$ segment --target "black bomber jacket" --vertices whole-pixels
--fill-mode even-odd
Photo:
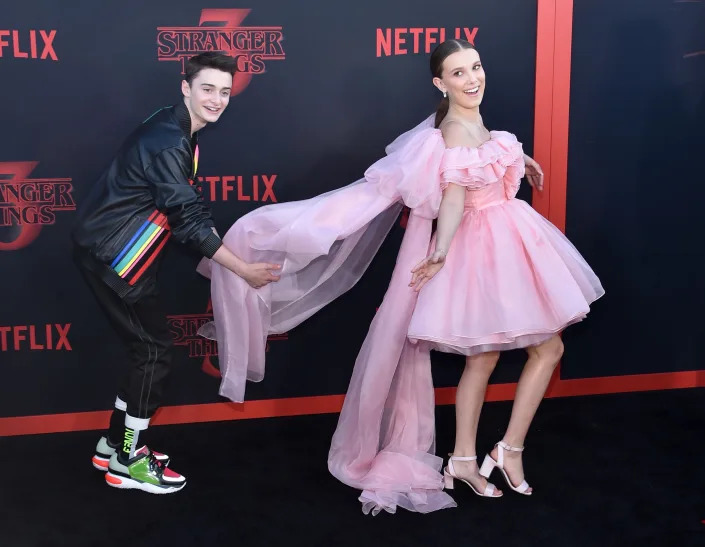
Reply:
[[[192,137],[190,115],[184,103],[180,103],[159,110],[138,127],[126,140],[109,166],[79,205],[72,236],[75,246],[75,256],[81,265],[98,274],[123,300],[135,301],[155,288],[158,257],[170,237],[211,258],[223,243],[216,234],[208,206],[204,203],[199,186],[194,184],[198,160],[197,134]]]

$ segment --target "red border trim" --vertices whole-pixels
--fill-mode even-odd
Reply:
[[[549,184],[552,179],[551,158],[554,73],[554,58],[556,14],[555,0],[538,0],[537,23],[537,36],[534,127],[534,157],[543,168],[545,177],[545,188],[543,192],[533,191],[532,202],[533,207],[545,217],[550,218],[550,199]]]
[[[164,407],[159,410],[152,421],[152,425],[166,425],[305,415],[327,414],[341,412],[344,395],[329,395],[308,397],[249,401],[243,404],[229,403],[217,403]],[[547,394],[549,398],[700,387],[705,387],[705,370],[684,372],[593,378],[570,380],[554,380]],[[0,436],[10,436],[104,429],[107,425],[111,411],[91,412],[0,418]],[[486,401],[504,401],[513,399],[516,387],[515,383],[489,385]],[[456,388],[436,388],[436,402],[440,405],[454,404]]]

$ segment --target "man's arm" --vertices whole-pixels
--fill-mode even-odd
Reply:
[[[279,265],[265,263],[249,264],[238,257],[224,246],[214,227],[209,211],[204,205],[198,192],[188,181],[187,176],[183,174],[188,172],[190,159],[188,153],[180,148],[172,148],[161,151],[147,170],[154,198],[158,209],[166,213],[172,233],[176,241],[185,244],[198,251],[206,257],[214,260],[242,278],[255,289],[280,278],[269,271],[281,269]]]
[[[270,270],[278,270],[282,267],[276,264],[262,263],[249,264],[230,251],[225,245],[222,245],[211,259],[225,267],[237,275],[243,278],[248,284],[254,288],[259,288],[271,282],[279,280],[279,276],[272,274]]]
[[[146,170],[154,200],[158,209],[166,214],[172,234],[175,240],[190,247],[210,259],[222,245],[221,239],[212,230],[213,224],[208,210],[203,207],[198,192],[188,181],[187,175],[190,163],[190,158],[187,151],[177,146],[160,151]]]

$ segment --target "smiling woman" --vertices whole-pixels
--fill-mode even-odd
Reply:
[[[444,94],[438,107],[434,125],[438,127],[447,114],[451,99],[455,104],[457,108],[473,110],[479,107],[484,93],[485,75],[478,52],[470,42],[456,39],[444,42],[435,49],[431,56],[430,63],[434,85]]]

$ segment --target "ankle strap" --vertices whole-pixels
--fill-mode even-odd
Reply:
[[[472,461],[477,460],[477,456],[461,457],[455,456],[454,457],[452,453],[447,454],[449,455],[450,460],[459,461]]]
[[[468,456],[470,457],[465,456],[461,457],[459,456],[455,456],[451,453],[449,453],[449,459],[447,468],[451,476],[456,476],[455,469],[454,471],[453,461],[472,461],[477,460],[477,456]]]
[[[503,441],[501,441],[496,444],[505,450],[515,452],[520,452],[524,451],[524,447],[514,447],[509,445]]]

